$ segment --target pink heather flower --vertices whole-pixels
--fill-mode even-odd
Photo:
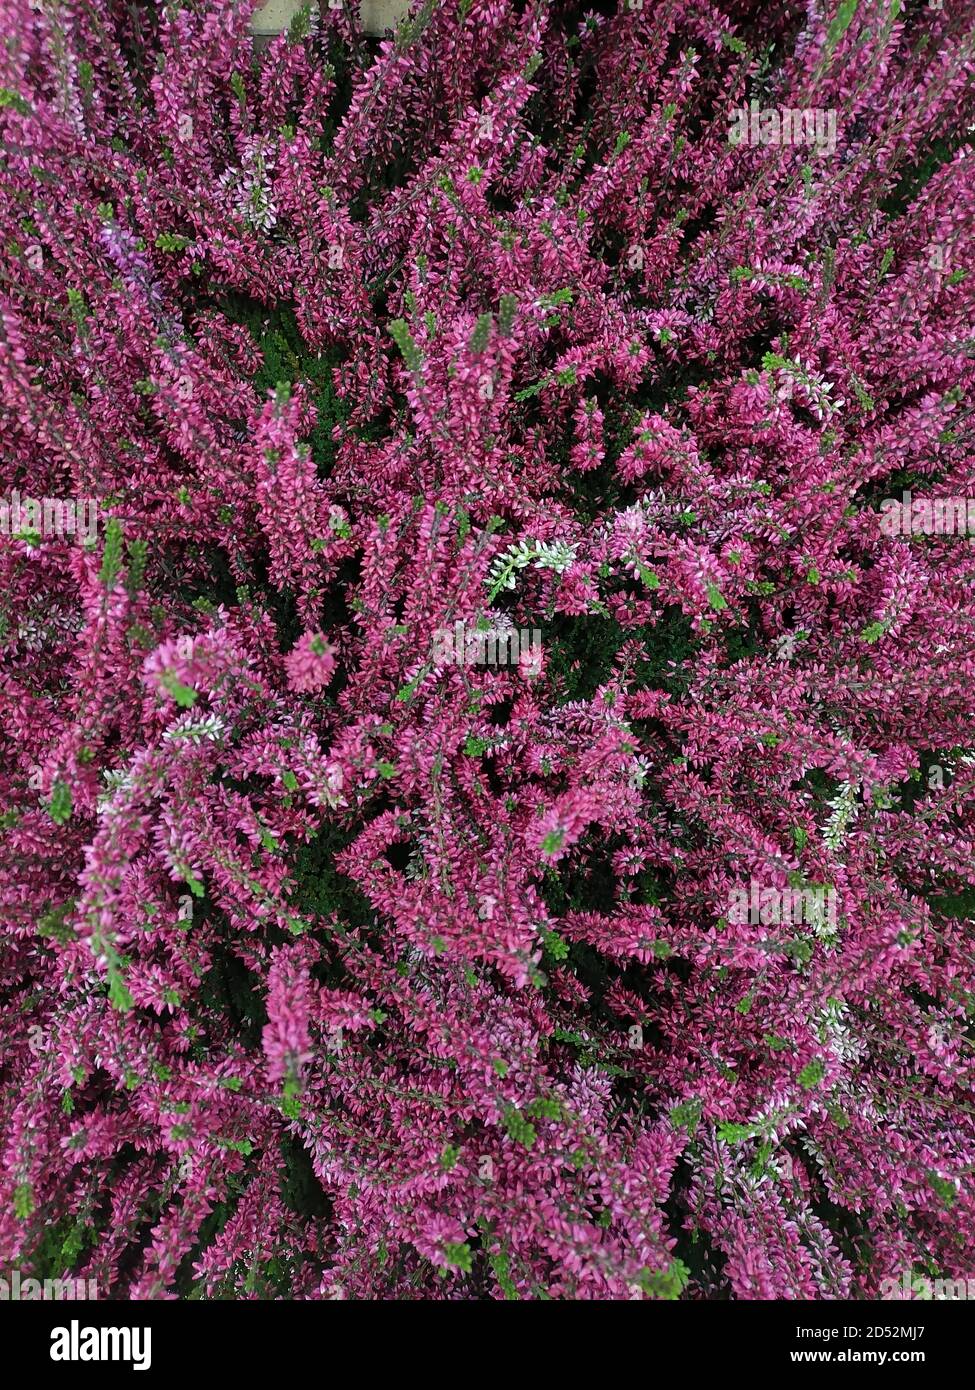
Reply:
[[[6,0],[0,20],[0,432],[0,1034],[0,1266],[47,1278],[62,1258],[109,1297],[397,1300],[878,1299],[926,1266],[956,1280],[974,1274],[975,755],[972,751],[975,549],[963,524],[883,528],[884,501],[971,513],[975,202],[969,0],[941,5],[623,3],[604,19],[587,0],[436,2],[395,41],[363,41],[353,6],[322,6],[256,50],[239,0],[153,6],[153,23],[134,22],[128,6]],[[811,95],[836,120],[834,148],[728,138],[752,103],[800,116]],[[525,660],[436,661],[442,633],[532,633]],[[59,534],[70,501],[98,504],[97,535]],[[796,906],[753,916],[739,897]]]
[[[331,681],[336,665],[334,647],[325,640],[321,633],[305,633],[285,659],[289,687],[296,692],[311,692],[323,688]]]

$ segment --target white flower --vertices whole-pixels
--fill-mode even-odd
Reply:
[[[268,172],[273,163],[264,153],[257,142],[252,142],[245,152],[240,168],[225,171],[219,178],[219,185],[235,195],[236,210],[251,226],[260,231],[269,232],[277,222],[277,210],[271,199]]]
[[[165,730],[162,736],[164,741],[175,741],[181,739],[186,739],[197,745],[204,741],[216,742],[221,738],[225,730],[225,725],[220,716],[212,713],[194,721],[191,715],[184,715],[171,726]]]
[[[651,764],[645,756],[640,755],[633,758],[630,766],[628,778],[629,785],[637,790],[642,789],[651,770]]]
[[[850,783],[844,783],[835,799],[829,803],[832,813],[824,831],[824,841],[828,848],[834,851],[840,847],[846,834],[848,825],[858,817],[859,811],[856,786]]]
[[[512,545],[501,555],[495,557],[485,581],[491,585],[493,595],[503,589],[513,589],[515,585],[515,575],[518,570],[531,566],[537,569],[549,569],[561,574],[575,562],[577,545],[559,541],[548,543],[533,539],[528,541],[522,540]]]

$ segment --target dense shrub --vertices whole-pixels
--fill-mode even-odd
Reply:
[[[972,4],[885,0],[646,0],[640,7],[431,0],[382,43],[362,38],[349,11],[321,7],[255,54],[246,3],[6,2],[0,59],[2,452],[9,521],[2,545],[2,1031],[0,1259],[37,1275],[75,1271],[114,1295],[405,1299],[879,1297],[887,1279],[975,1274],[973,1078],[973,551],[965,535],[891,533],[883,500],[972,494],[970,397],[974,386]],[[730,141],[734,110],[832,112],[836,139],[811,146]],[[434,644],[455,626],[540,632],[522,665],[450,664]],[[90,499],[98,527],[60,538],[27,499]],[[785,889],[810,913],[775,912]]]

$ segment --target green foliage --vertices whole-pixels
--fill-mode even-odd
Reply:
[[[31,1216],[35,1208],[34,1192],[28,1183],[21,1183],[15,1187],[13,1195],[13,1209],[16,1220],[25,1221]]]
[[[159,683],[172,697],[178,706],[182,708],[189,708],[196,702],[198,695],[196,691],[182,683],[172,671],[166,670],[159,675]]]
[[[179,234],[171,233],[160,233],[155,240],[156,248],[165,252],[178,252],[183,250],[192,243],[190,238]]]
[[[675,1258],[666,1270],[652,1272],[648,1270],[641,1271],[637,1281],[642,1290],[651,1298],[668,1301],[674,1301],[678,1299],[689,1281],[690,1271],[683,1261]]]
[[[754,1137],[756,1128],[752,1125],[744,1125],[731,1122],[724,1122],[718,1125],[716,1133],[719,1142],[734,1145],[744,1142]]]
[[[122,563],[123,531],[121,522],[116,517],[111,517],[106,524],[102,563],[99,576],[100,581],[109,591],[113,588],[120,572]]]
[[[561,961],[569,957],[569,946],[557,932],[546,930],[541,930],[540,935],[546,954],[556,961]]]
[[[471,1273],[473,1256],[470,1247],[466,1242],[456,1243],[447,1242],[444,1246],[444,1255],[449,1265],[458,1269],[465,1273]]]
[[[689,1136],[693,1138],[701,1119],[702,1109],[702,1102],[700,1098],[693,1098],[672,1108],[669,1113],[669,1119],[674,1128],[683,1128],[687,1130]]]
[[[125,982],[122,971],[120,959],[114,949],[109,948],[107,952],[107,972],[109,985],[108,994],[109,1002],[114,1009],[124,1012],[131,1010],[134,1006],[134,1000]]]
[[[148,557],[148,543],[143,540],[133,540],[127,543],[128,563],[125,585],[130,598],[134,598],[143,585]]]
[[[514,294],[506,293],[501,296],[499,303],[498,328],[500,336],[507,338],[511,336],[517,305],[517,299]]]
[[[857,10],[858,0],[841,0],[836,15],[830,25],[827,34],[827,51],[832,51],[836,46],[850,25]]]
[[[535,1128],[525,1117],[524,1113],[514,1105],[507,1105],[504,1112],[504,1122],[507,1133],[512,1140],[527,1149],[531,1149],[536,1142],[537,1132]]]
[[[12,109],[25,116],[30,113],[30,108],[26,101],[18,94],[6,88],[0,88],[0,109]]]
[[[804,1067],[799,1074],[799,1082],[806,1089],[811,1089],[817,1086],[822,1080],[826,1073],[825,1063],[820,1059],[816,1059]]]
[[[415,374],[421,371],[423,363],[422,354],[411,334],[407,323],[402,319],[392,320],[388,327],[388,331],[399,349],[409,370]]]
[[[487,348],[493,324],[493,316],[489,313],[479,315],[475,328],[472,333],[469,342],[469,349],[473,355],[481,355]]]
[[[59,780],[54,783],[48,807],[48,813],[51,819],[58,825],[63,825],[70,819],[72,812],[72,798],[70,788],[65,782]]]

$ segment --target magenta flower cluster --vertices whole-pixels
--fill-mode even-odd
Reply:
[[[918,1277],[974,1277],[975,552],[967,535],[884,529],[884,499],[973,496],[975,185],[972,0],[631,0],[613,4],[424,0],[382,41],[361,35],[355,5],[311,7],[259,51],[248,32],[254,0],[6,2],[0,48],[1,878],[0,1264],[41,1278],[70,1272],[117,1296],[388,1299],[875,1298]],[[437,662],[435,637],[537,629],[537,661]]]

